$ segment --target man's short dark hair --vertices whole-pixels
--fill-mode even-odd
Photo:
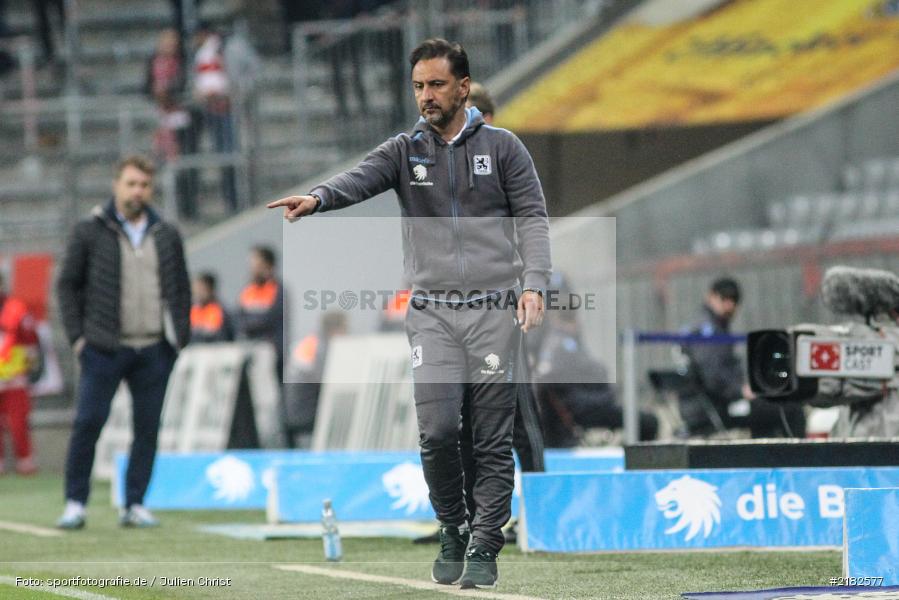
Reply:
[[[274,251],[271,247],[262,245],[258,245],[253,248],[253,252],[254,252],[270,267],[275,267],[276,263],[276,256]]]
[[[115,173],[115,179],[118,180],[125,168],[131,166],[139,170],[152,178],[155,174],[155,164],[151,159],[143,155],[135,154],[124,157],[117,163]]]
[[[412,70],[419,61],[445,57],[449,61],[452,74],[459,80],[470,76],[470,70],[468,58],[464,49],[459,43],[451,42],[441,38],[431,38],[423,42],[413,49],[409,59]]]
[[[210,291],[214,293],[217,288],[217,279],[215,275],[211,272],[201,272],[197,277],[197,280],[201,281],[205,285],[207,286]]]
[[[731,300],[738,304],[739,304],[741,297],[741,290],[737,281],[729,277],[722,277],[715,280],[710,287],[711,292],[726,300]]]

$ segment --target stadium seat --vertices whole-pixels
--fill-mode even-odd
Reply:
[[[732,251],[734,244],[734,237],[731,232],[722,231],[713,234],[711,241],[711,247],[714,252],[723,252]]]
[[[769,203],[767,210],[768,224],[775,228],[785,226],[787,217],[787,208],[785,202],[780,201]]]
[[[801,235],[799,230],[794,228],[787,228],[777,232],[778,242],[778,246],[792,246],[797,245],[805,241]]]
[[[862,189],[863,176],[861,171],[856,165],[845,165],[843,172],[843,176],[842,178],[844,190],[849,191],[856,191]]]
[[[766,250],[774,248],[779,245],[779,241],[776,230],[771,229],[760,230],[758,241],[760,248]]]
[[[752,230],[748,230],[744,231],[737,231],[735,237],[735,249],[742,252],[746,252],[756,250],[759,244],[758,242],[759,236],[757,232]]]
[[[692,243],[692,250],[693,254],[702,255],[708,254],[711,250],[711,246],[708,240],[704,238],[695,238]]]
[[[881,195],[874,193],[867,193],[862,197],[860,201],[858,214],[860,219],[865,220],[872,220],[877,218],[881,211]]]
[[[809,226],[813,228],[822,229],[828,227],[834,218],[834,213],[841,211],[842,200],[838,197],[831,194],[819,194],[812,199],[810,210],[810,217],[808,221]]]
[[[888,175],[887,179],[887,183],[889,187],[894,188],[899,188],[899,157],[893,157],[890,162]]]
[[[899,218],[895,217],[891,219],[883,219],[862,221],[848,222],[842,223],[834,229],[831,239],[835,241],[893,236],[899,231]]]
[[[801,227],[809,223],[812,211],[810,198],[806,196],[795,196],[788,201],[788,217],[787,222],[790,227]]]
[[[868,160],[864,164],[864,187],[868,190],[875,190],[880,189],[885,186],[887,172],[889,167],[887,159],[877,158]]]
[[[848,193],[836,198],[836,209],[833,213],[832,220],[838,223],[855,219],[859,214],[860,204],[859,197],[852,193]]]
[[[883,195],[881,205],[881,216],[886,218],[895,217],[899,217],[899,189],[893,189],[888,191]]]

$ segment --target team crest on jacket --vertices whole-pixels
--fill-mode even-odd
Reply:
[[[474,155],[473,159],[474,167],[474,174],[479,175],[490,175],[492,171],[491,159],[490,155]]]
[[[501,361],[498,355],[494,353],[490,353],[484,359],[486,368],[481,369],[481,374],[488,375],[504,374],[506,370],[500,370]]]
[[[433,186],[433,182],[427,181],[426,180],[428,176],[428,169],[422,164],[416,164],[411,171],[415,180],[410,182],[410,185],[417,186]]]

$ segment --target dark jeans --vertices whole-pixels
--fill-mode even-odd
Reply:
[[[132,396],[133,438],[126,476],[125,505],[141,504],[149,482],[156,453],[158,432],[166,387],[176,356],[175,352],[166,341],[139,349],[124,347],[110,353],[87,344],[80,355],[81,375],[78,387],[78,405],[66,463],[65,491],[66,499],[86,503],[90,493],[90,477],[94,460],[96,443],[110,413],[111,402],[120,382],[126,381]]]

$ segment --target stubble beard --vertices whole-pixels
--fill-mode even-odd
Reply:
[[[452,106],[447,110],[435,105],[433,108],[437,108],[437,111],[429,116],[423,112],[424,119],[435,129],[441,130],[445,129],[453,119],[462,105],[460,102]]]
[[[140,217],[144,210],[144,203],[138,199],[128,199],[123,204],[123,209],[122,213],[125,218],[129,220],[134,220]]]

